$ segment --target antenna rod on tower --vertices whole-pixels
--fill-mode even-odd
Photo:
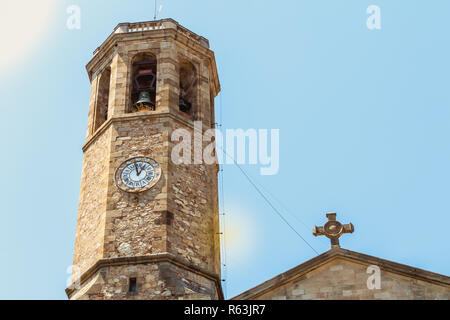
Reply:
[[[154,20],[156,20],[157,16],[157,0],[155,0],[154,15]]]

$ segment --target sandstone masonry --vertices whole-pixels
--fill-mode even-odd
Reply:
[[[169,140],[174,129],[182,128],[194,133],[194,121],[202,121],[204,131],[214,127],[214,99],[220,89],[214,56],[207,40],[186,29],[172,19],[133,24],[119,24],[108,38],[94,53],[94,57],[87,66],[92,85],[86,143],[83,147],[84,155],[74,259],[74,265],[80,269],[73,277],[74,285],[66,290],[70,299],[223,299],[220,280],[219,229],[217,183],[218,165],[177,165],[171,162],[170,157],[174,143]],[[153,188],[141,193],[127,193],[117,187],[114,180],[115,171],[125,160],[140,156],[150,157],[161,165],[162,177]],[[150,57],[156,61],[155,111],[132,112],[133,67],[138,65],[136,57]],[[182,67],[188,64],[193,91],[189,97],[192,107],[189,112],[180,111],[180,85],[186,72]],[[136,291],[129,292],[130,281],[136,281]]]

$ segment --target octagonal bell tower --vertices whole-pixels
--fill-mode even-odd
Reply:
[[[69,299],[223,299],[220,276],[218,195],[217,188],[218,164],[176,164],[170,159],[175,143],[171,139],[173,131],[182,128],[193,135],[214,127],[214,100],[220,89],[214,54],[209,48],[209,41],[186,29],[171,18],[158,21],[120,24],[95,52],[87,67],[92,86],[88,117],[87,138],[83,148],[84,153],[74,256],[72,284],[66,291]],[[202,142],[205,147],[209,142]]]

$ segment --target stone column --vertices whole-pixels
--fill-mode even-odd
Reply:
[[[209,78],[210,80],[209,70],[207,61],[203,61],[200,65],[200,70],[198,70],[199,75],[198,79],[199,83],[198,88],[198,94],[199,106],[201,106],[199,111],[200,117],[197,119],[202,121],[205,128],[211,128],[212,124],[211,109],[211,96]]]
[[[91,90],[89,106],[87,128],[86,137],[90,137],[93,133],[94,124],[95,120],[95,112],[97,101],[97,96],[98,86],[99,80],[101,75],[99,74],[92,80],[91,85]]]
[[[112,61],[111,68],[111,81],[110,85],[109,106],[108,118],[111,118],[111,116],[116,115],[123,114],[127,112],[127,108],[128,82],[128,57],[126,52],[119,47],[119,49],[114,57]]]
[[[157,87],[156,106],[156,110],[169,110],[174,108],[178,108],[179,102],[179,70],[177,58],[177,49],[175,45],[172,41],[166,41],[161,43],[161,50],[157,58],[158,59],[157,74]]]

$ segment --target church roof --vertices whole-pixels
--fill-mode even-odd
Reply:
[[[348,250],[340,248],[334,248],[326,252],[295,267],[237,296],[231,300],[241,300],[254,299],[270,290],[274,289],[285,284],[334,260],[339,258],[352,261],[370,265],[377,265],[380,269],[412,278],[450,287],[450,277],[443,275],[420,269],[394,262],[376,257]]]

